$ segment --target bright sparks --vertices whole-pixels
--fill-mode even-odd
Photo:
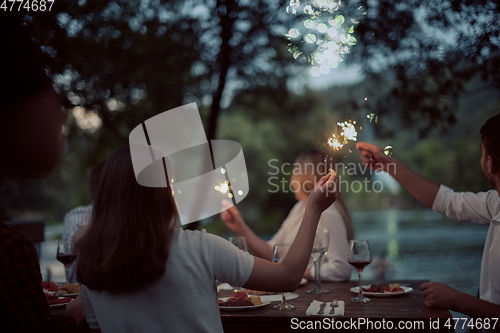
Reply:
[[[338,134],[334,134],[328,139],[327,144],[335,150],[339,150],[350,141],[357,141],[357,132],[355,127],[356,121],[348,120],[349,121],[339,122],[337,124],[340,130]]]

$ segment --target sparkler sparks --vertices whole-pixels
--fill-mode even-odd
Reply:
[[[224,194],[228,192],[230,189],[229,182],[227,180],[222,183],[214,187],[214,189]]]
[[[339,150],[350,141],[357,141],[357,132],[355,127],[356,121],[348,120],[349,121],[339,122],[337,124],[340,130],[340,134],[334,134],[328,139],[327,144],[335,150]]]

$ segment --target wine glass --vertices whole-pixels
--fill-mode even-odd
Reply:
[[[278,262],[282,260],[284,258],[290,247],[290,244],[275,244],[273,247],[272,258],[272,262]],[[292,310],[296,308],[288,303],[287,302],[286,297],[286,293],[282,293],[282,299],[280,303],[274,307],[274,309],[281,310]]]
[[[366,240],[350,240],[350,251],[348,259],[348,262],[355,267],[358,272],[359,280],[359,292],[357,297],[350,299],[354,302],[363,302],[361,303],[369,302],[371,299],[364,297],[362,289],[361,280],[361,276],[363,271],[365,267],[371,263],[372,259],[369,242]]]
[[[245,237],[241,237],[240,236],[236,237],[229,237],[228,239],[230,243],[231,243],[240,249],[246,252],[248,252],[247,246],[246,242]]]
[[[61,262],[66,268],[69,268],[73,262],[77,259],[76,249],[73,243],[72,242],[68,242],[61,240],[58,241],[57,250],[57,260]],[[70,282],[76,282],[74,281],[67,281]]]
[[[314,276],[315,284],[314,288],[306,291],[306,293],[313,294],[319,294],[330,293],[330,291],[321,287],[321,272],[320,274],[321,266],[321,262],[322,258],[326,255],[329,245],[329,229],[317,229],[314,241],[313,248],[311,253],[311,257],[313,261],[314,267]]]
[[[228,241],[243,251],[248,252],[246,241],[245,237],[238,236],[236,237],[230,237],[229,236]],[[236,292],[243,291],[243,288],[239,287],[233,287],[233,291]]]

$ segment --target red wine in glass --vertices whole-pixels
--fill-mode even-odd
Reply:
[[[351,265],[355,267],[358,272],[359,283],[358,290],[358,296],[351,299],[354,302],[358,302],[365,303],[370,301],[370,299],[365,297],[364,296],[362,291],[361,278],[362,273],[365,267],[370,264],[372,259],[371,254],[370,246],[368,240],[351,240],[349,245],[350,249],[348,261]]]
[[[57,260],[61,262],[65,267],[68,267],[76,260],[77,256],[76,254],[57,254]]]
[[[76,250],[73,243],[64,242],[63,240],[59,240],[58,242],[57,251],[57,257],[56,255],[57,260],[61,262],[66,267],[68,267],[76,260],[77,256]]]
[[[353,266],[359,271],[363,271],[365,267],[371,263],[371,260],[349,260],[349,263]]]

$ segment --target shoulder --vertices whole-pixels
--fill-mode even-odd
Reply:
[[[323,220],[325,219],[339,221],[343,222],[343,218],[335,204],[333,204],[325,210],[322,214],[320,219]]]
[[[305,212],[306,204],[305,202],[301,201],[297,201],[292,208],[289,213],[287,217],[287,219],[291,217],[298,216],[303,216]]]
[[[69,218],[72,218],[79,215],[84,215],[91,214],[93,209],[93,205],[91,203],[90,205],[84,206],[80,206],[73,209],[68,212],[64,217],[65,220]]]

